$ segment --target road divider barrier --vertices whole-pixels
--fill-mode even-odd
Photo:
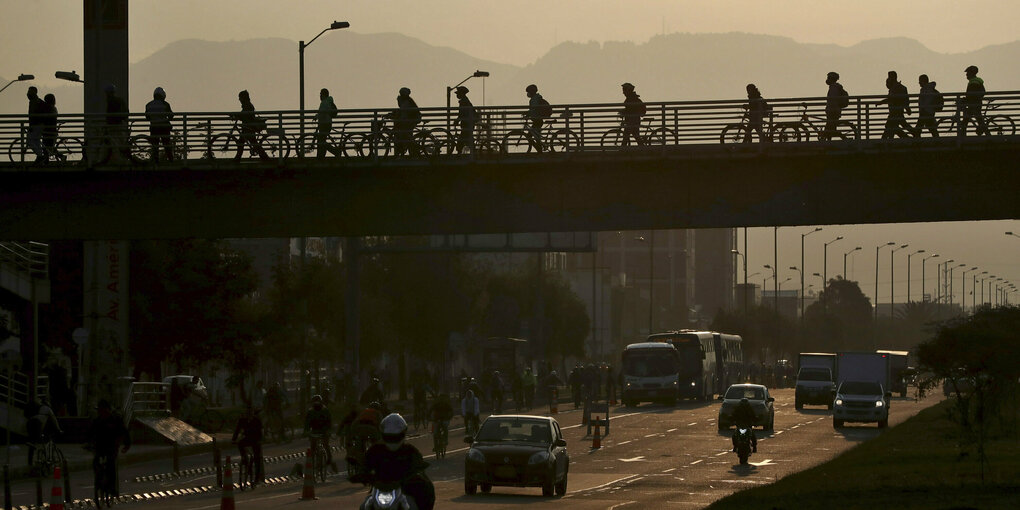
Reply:
[[[316,500],[314,488],[314,476],[315,476],[312,463],[312,457],[313,453],[311,448],[307,449],[304,471],[304,483],[300,500]]]
[[[51,497],[49,507],[50,510],[64,510],[64,504],[65,500],[63,492],[63,483],[61,475],[61,466],[54,466],[53,483],[51,493]]]
[[[224,471],[224,479],[221,500],[220,510],[235,510],[235,503],[233,491],[232,474],[232,468],[230,460],[230,456],[226,456],[226,465]]]

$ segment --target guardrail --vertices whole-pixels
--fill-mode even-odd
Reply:
[[[0,402],[23,409],[27,404],[29,400],[29,377],[26,373],[19,371],[10,372],[4,371],[0,371]],[[35,399],[40,400],[48,399],[49,395],[49,385],[48,376],[39,376],[37,380],[36,395]]]
[[[135,414],[146,414],[169,415],[170,411],[169,404],[169,384],[160,382],[132,382],[130,389],[125,399],[123,410],[124,422],[129,423]]]
[[[117,163],[143,166],[156,160],[195,161],[261,157],[255,146],[263,148],[265,159],[316,158],[319,149],[316,137],[316,111],[257,111],[267,127],[257,132],[244,133],[235,112],[178,112],[173,120],[171,159],[163,146],[156,155],[145,114],[129,114],[123,127],[110,129],[106,124],[106,115],[58,115],[56,133],[43,133],[41,141],[61,165],[90,168]],[[553,105],[554,116],[546,119],[540,138],[545,152],[618,151],[702,144],[742,143],[747,132],[746,100],[646,102],[647,113],[641,119],[641,143],[627,144],[624,140],[620,103]],[[324,152],[327,158],[388,158],[407,155],[390,116],[394,109],[341,110],[326,141],[333,150]],[[539,152],[528,140],[527,106],[476,107],[480,117],[474,131],[474,154],[495,156]],[[764,120],[765,139],[774,143],[821,141],[826,122],[824,97],[767,99],[771,109]],[[843,110],[834,140],[848,143],[881,139],[887,117],[887,105],[879,103],[887,96],[850,96],[850,106]],[[421,108],[422,119],[413,132],[413,145],[425,158],[457,153],[456,108]],[[18,167],[35,164],[36,156],[29,144],[27,115],[0,115],[0,164]],[[1016,135],[1015,117],[1020,113],[1020,91],[987,92],[983,101],[984,118],[989,128],[988,137]],[[964,93],[945,93],[945,109],[936,114],[937,132],[942,136],[956,136],[962,117],[957,105]],[[917,123],[917,95],[909,96],[914,113],[906,119],[912,127]],[[977,134],[973,121],[965,134]],[[761,141],[757,132],[748,141]],[[920,136],[931,137],[926,130]]]
[[[10,265],[17,271],[27,275],[33,279],[37,278],[44,279],[48,277],[48,266],[49,244],[37,242],[10,242],[2,241],[0,245],[0,263]]]

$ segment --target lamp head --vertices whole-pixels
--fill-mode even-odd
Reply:
[[[20,74],[17,79],[17,81],[23,81],[32,80],[34,79],[34,75],[30,74]]]
[[[73,82],[81,82],[80,76],[74,71],[68,72],[62,71],[58,71],[54,74],[55,78]]]
[[[345,21],[334,21],[330,26],[330,30],[333,30],[347,28],[350,26],[349,22]]]
[[[476,70],[473,74],[472,76],[475,77],[487,77],[491,74],[489,72],[485,71]]]

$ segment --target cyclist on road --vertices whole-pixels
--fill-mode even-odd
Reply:
[[[544,149],[541,138],[541,130],[545,118],[551,114],[551,108],[548,102],[538,92],[538,88],[535,84],[531,84],[526,87],[526,93],[529,98],[529,108],[526,117],[531,122],[527,132],[529,141],[536,149],[540,154]]]
[[[957,136],[965,136],[967,124],[972,120],[976,123],[976,131],[977,135],[990,135],[981,111],[982,107],[982,101],[985,94],[985,89],[983,80],[977,76],[978,71],[978,67],[971,65],[966,68],[965,71],[968,82],[965,96],[962,101],[962,118],[957,131]]]
[[[448,436],[449,424],[453,416],[454,412],[451,404],[449,394],[441,393],[433,404],[429,412],[429,417],[432,424],[432,431],[433,435],[438,434],[441,429],[446,431]]]
[[[87,438],[93,449],[93,464],[94,472],[98,479],[98,468],[102,458],[106,459],[106,467],[105,480],[112,482],[112,487],[108,487],[110,494],[115,497],[119,496],[117,466],[118,446],[121,453],[125,453],[131,448],[131,438],[121,417],[112,412],[110,401],[101,398],[97,406],[97,416],[93,421],[88,430]]]
[[[362,393],[358,402],[364,405],[368,405],[374,402],[383,403],[385,400],[381,386],[381,381],[377,378],[373,378],[370,384]]]
[[[623,135],[622,146],[626,147],[630,145],[630,139],[633,138],[639,147],[645,144],[640,135],[640,130],[641,118],[646,112],[646,106],[635,91],[635,86],[629,82],[621,85],[623,93],[625,97],[624,104],[624,108],[621,114],[623,118]]]
[[[171,136],[172,127],[171,122],[174,115],[172,108],[166,100],[166,93],[160,86],[153,91],[153,100],[146,104],[145,113],[150,125],[150,131],[152,159],[155,163],[159,158],[159,146],[163,146],[167,162],[173,160],[173,150]]]
[[[28,447],[28,465],[32,466],[34,455],[36,450],[53,438],[63,434],[56,417],[52,409],[46,400],[41,401],[35,401],[29,404],[25,411],[25,416],[27,420],[26,425],[29,438]]]
[[[251,452],[255,460],[255,474],[253,484],[258,484],[262,483],[264,472],[264,461],[262,453],[263,429],[263,424],[259,415],[259,409],[249,405],[238,421],[232,436],[232,442],[237,444],[241,450],[247,447],[251,448]]]
[[[461,413],[464,419],[465,427],[466,431],[478,429],[480,413],[480,403],[473,390],[468,390],[464,398],[461,402]]]
[[[317,442],[322,440],[327,456],[327,462],[336,472],[336,467],[333,463],[332,458],[332,453],[329,442],[332,420],[331,414],[328,409],[324,406],[323,399],[319,394],[312,397],[312,406],[306,413],[304,427],[304,434],[310,438],[310,448],[314,452],[317,447]]]

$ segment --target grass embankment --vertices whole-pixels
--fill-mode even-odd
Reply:
[[[945,508],[1020,509],[1020,442],[1014,434],[988,440],[985,447],[988,459],[982,484],[976,445],[959,446],[962,435],[959,425],[947,419],[947,410],[953,401],[947,401],[926,409],[898,426],[889,429],[878,437],[856,446],[829,462],[786,477],[773,484],[739,492],[710,505],[711,509],[752,509],[771,508],[797,510],[822,509],[936,509]]]

